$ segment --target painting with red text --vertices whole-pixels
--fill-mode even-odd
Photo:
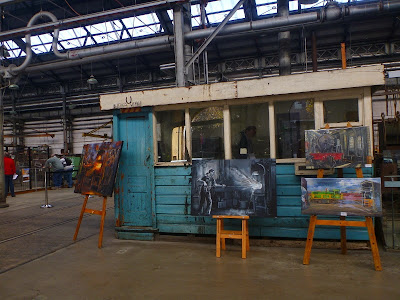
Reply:
[[[112,196],[116,174],[123,142],[121,140],[116,142],[108,142],[93,144],[87,144],[83,146],[82,157],[78,173],[74,192],[77,193],[103,196],[105,197]]]

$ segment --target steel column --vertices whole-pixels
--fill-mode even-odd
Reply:
[[[290,45],[290,31],[278,32],[279,52],[279,75],[291,75],[291,68]],[[278,16],[280,17],[289,18],[289,0],[278,0]]]
[[[175,48],[174,46],[175,54],[175,63],[176,79],[176,83],[178,87],[182,87],[186,85],[185,74],[185,68],[184,70],[185,64],[184,50],[183,17],[183,9],[181,5],[177,5],[173,7],[174,27],[174,34],[175,38],[174,40]]]

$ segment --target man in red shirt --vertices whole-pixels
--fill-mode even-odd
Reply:
[[[10,190],[11,196],[15,197],[13,180],[13,176],[16,172],[16,169],[14,160],[13,160],[8,152],[4,152],[4,162],[5,182],[5,196],[7,196],[9,190]]]

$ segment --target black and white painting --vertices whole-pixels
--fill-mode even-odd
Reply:
[[[367,158],[370,154],[369,147],[369,136],[368,127],[363,126],[357,127],[331,129],[309,130],[305,130],[305,140],[306,166],[309,168],[321,169],[326,168],[351,168],[362,167],[367,164]]]
[[[277,215],[276,194],[276,163],[274,159],[234,159],[232,160],[203,160],[193,161],[192,170],[192,183],[191,214],[204,216],[213,215],[233,215],[248,216],[273,217]]]

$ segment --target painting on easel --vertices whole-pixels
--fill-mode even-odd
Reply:
[[[363,126],[361,127],[353,127],[333,129],[307,130],[305,132],[305,141],[306,163],[307,168],[321,169],[338,168],[356,168],[365,166],[367,163],[367,159],[370,154],[368,127]]]
[[[192,185],[191,214],[204,216],[213,215],[257,216],[266,217],[271,217],[276,216],[277,211],[276,202],[276,192],[275,175],[276,164],[274,159],[235,159],[231,160],[197,160],[193,161],[192,170]]]
[[[118,166],[120,154],[123,142],[121,140],[116,142],[108,142],[84,145],[81,162],[78,173],[74,192],[76,193],[97,195],[107,197],[112,196],[115,178]]]
[[[313,215],[329,215],[352,216],[382,216],[381,191],[381,185],[380,178],[302,178],[302,214]]]

